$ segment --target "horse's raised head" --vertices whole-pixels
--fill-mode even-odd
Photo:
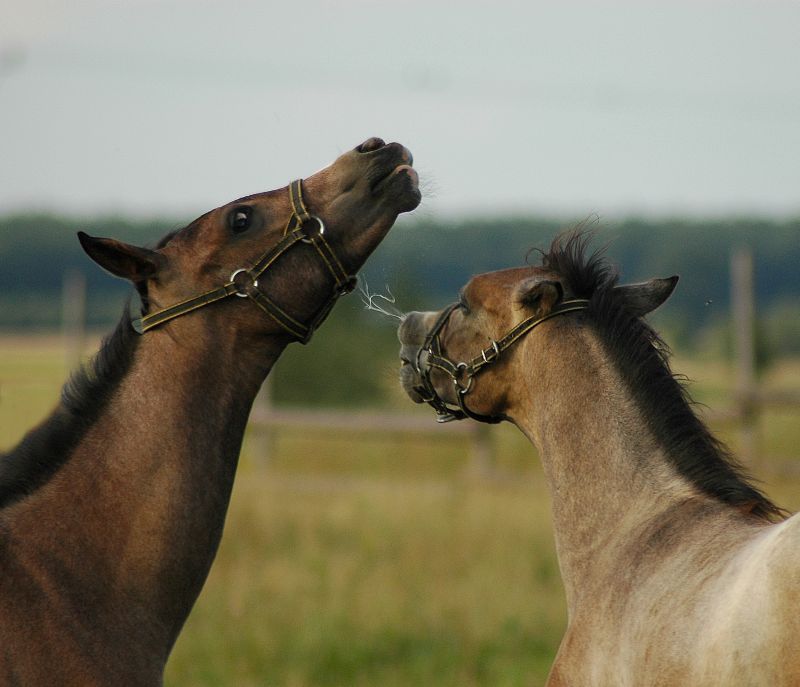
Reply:
[[[556,240],[548,253],[543,254],[542,264],[487,273],[473,277],[461,291],[457,302],[438,312],[413,312],[406,315],[398,331],[401,348],[400,383],[413,402],[429,402],[439,412],[440,422],[467,416],[490,423],[506,419],[509,405],[520,386],[520,359],[532,346],[559,350],[551,335],[566,319],[559,316],[590,310],[597,298],[613,299],[631,317],[641,317],[661,305],[673,291],[678,278],[655,279],[639,284],[617,285],[608,263],[597,255],[585,259],[586,236],[577,234]]]
[[[421,200],[411,154],[403,145],[372,138],[339,157],[334,163],[303,180],[280,189],[245,197],[212,210],[161,242],[155,250],[132,246],[116,240],[79,235],[82,246],[93,260],[114,275],[134,281],[143,297],[145,316],[134,324],[142,332],[162,324],[169,326],[191,321],[193,326],[245,328],[259,335],[274,334],[304,340],[322,320],[336,295],[351,289],[353,276],[392,226],[399,213],[413,210]]]

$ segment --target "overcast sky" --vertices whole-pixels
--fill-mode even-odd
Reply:
[[[412,149],[428,195],[421,212],[431,215],[529,211],[608,216],[628,212],[714,214],[800,212],[800,2],[487,2],[312,0],[305,2],[235,2],[231,0],[0,0],[0,212],[42,209],[80,213],[112,211],[193,216],[239,196],[284,185],[292,178],[307,175],[372,134],[402,142]]]

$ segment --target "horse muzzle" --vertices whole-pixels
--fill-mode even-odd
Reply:
[[[412,401],[416,403],[423,403],[425,399],[418,365],[421,349],[425,336],[425,331],[423,322],[425,313],[411,312],[404,315],[398,330],[397,335],[401,346],[399,355],[401,363],[399,374],[401,386]]]
[[[423,348],[424,343],[432,322],[437,318],[437,312],[410,312],[405,315],[398,331],[398,338],[401,344],[399,356],[401,363],[399,375],[401,386],[412,401],[416,403],[431,402],[432,390],[428,388],[423,380],[423,370],[428,371],[427,365],[428,351]]]

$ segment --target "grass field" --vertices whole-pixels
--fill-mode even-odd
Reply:
[[[168,664],[167,685],[307,686],[382,685],[505,686],[542,684],[564,627],[565,611],[550,528],[549,501],[533,449],[510,427],[491,428],[498,472],[493,479],[477,479],[468,472],[467,448],[461,439],[431,441],[421,437],[359,440],[347,435],[284,431],[276,437],[268,466],[254,459],[246,442],[222,545],[211,575]],[[9,447],[53,405],[66,373],[58,338],[0,338],[0,451]],[[769,413],[762,420],[765,454],[785,461],[800,454],[800,429],[796,413]],[[698,380],[696,396],[713,407],[728,399],[730,374],[725,365],[682,361],[675,368]],[[762,470],[767,491],[788,508],[800,508],[800,482]],[[800,387],[800,363],[789,361],[773,369],[767,379],[771,387]],[[735,427],[721,427],[724,437],[735,444]]]

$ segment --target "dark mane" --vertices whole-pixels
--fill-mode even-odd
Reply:
[[[542,265],[562,276],[569,285],[575,296],[591,300],[586,316],[594,327],[605,350],[643,414],[647,425],[677,471],[703,492],[710,496],[756,517],[771,520],[784,517],[786,513],[772,502],[752,484],[745,470],[722,443],[714,437],[692,409],[694,403],[685,387],[672,373],[669,363],[670,351],[658,334],[641,318],[632,313],[615,287],[619,275],[600,251],[587,255],[591,234],[575,231],[557,238],[542,258]]]
[[[75,372],[63,389],[60,403],[49,417],[29,432],[17,446],[8,453],[0,456],[0,508],[20,500],[47,482],[64,464],[89,427],[95,422],[129,369],[138,343],[138,337],[130,325],[129,307],[125,307],[123,316],[113,333],[105,339],[99,351],[89,364]]]

